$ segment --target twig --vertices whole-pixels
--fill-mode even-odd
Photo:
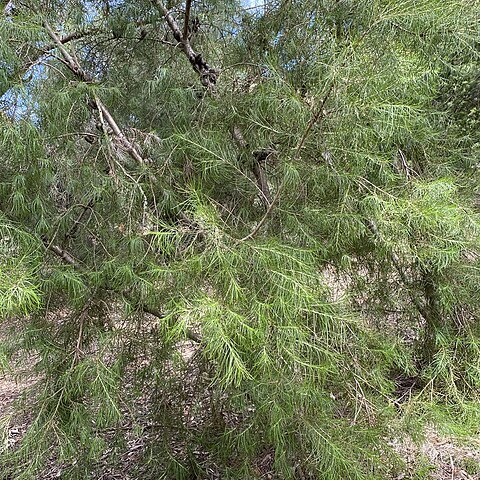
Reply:
[[[69,229],[65,235],[63,244],[65,244],[67,241],[75,236],[77,231],[83,220],[88,211],[93,211],[94,200],[92,199],[85,205],[79,205],[82,209],[80,213],[74,223]]]
[[[404,170],[407,181],[410,180],[412,173],[416,175],[417,175],[417,172],[409,165],[406,157],[404,153],[401,149],[398,149],[398,153],[401,163],[403,170]]]
[[[324,110],[325,105],[334,87],[334,82],[332,82],[329,88],[319,106],[317,112],[313,115],[308,124],[306,129],[297,145],[294,157],[294,161],[300,157],[300,152],[303,147],[306,140],[312,128],[319,120],[323,119],[325,115]]]
[[[271,202],[269,206],[264,215],[253,230],[247,235],[240,240],[241,242],[249,240],[255,236],[266,221],[274,207],[278,201],[282,190],[285,184],[281,184],[278,189],[275,196]]]
[[[74,258],[74,257],[65,250],[60,247],[56,245],[52,245],[48,244],[45,247],[59,257],[65,262],[69,264],[75,268],[81,271],[85,270],[84,269]]]
[[[243,149],[247,148],[249,146],[248,145],[244,137],[240,128],[236,125],[235,125],[232,130],[232,136],[236,143]]]
[[[90,298],[88,302],[84,306],[80,312],[76,317],[80,320],[79,331],[77,337],[77,339],[73,357],[72,360],[71,369],[79,361],[80,355],[83,351],[81,349],[83,338],[85,315],[90,304],[92,299]]]

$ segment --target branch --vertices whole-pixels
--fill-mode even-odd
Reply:
[[[9,78],[2,89],[0,91],[0,98],[11,88],[13,83],[15,83],[16,79],[24,77],[28,70],[38,63],[43,56],[48,54],[57,47],[57,43],[53,43],[43,46],[45,47],[34,47],[39,51],[34,58],[31,59],[13,73]],[[92,29],[87,31],[80,31],[74,32],[58,39],[62,45],[63,45],[71,41],[82,38],[96,32],[98,29]]]
[[[409,293],[410,298],[412,302],[418,311],[425,321],[429,322],[429,316],[427,311],[422,305],[418,299],[413,293],[409,284],[409,282],[401,265],[400,259],[393,249],[390,253],[391,260],[393,265],[398,273],[401,280],[404,285]],[[371,220],[367,220],[366,225],[377,241],[383,242],[383,239],[375,223]]]
[[[156,9],[164,16],[173,35],[179,46],[185,54],[196,73],[200,75],[201,82],[204,86],[211,90],[215,89],[218,73],[215,69],[210,67],[203,59],[202,54],[195,51],[192,47],[187,34],[185,37],[176,20],[165,6],[161,0],[151,0]]]
[[[58,36],[50,26],[46,20],[43,24],[47,32],[54,42],[54,43],[61,53],[65,63],[72,72],[84,82],[91,82],[92,78],[85,72],[74,58],[70,54],[64,46]]]
[[[325,116],[324,108],[327,101],[334,88],[334,82],[332,82],[326,94],[320,104],[316,113],[311,118],[306,128],[295,149],[293,160],[295,161],[300,158],[300,153],[311,130],[316,123],[321,121]],[[264,215],[259,222],[251,232],[239,241],[245,241],[253,238],[264,224],[268,218],[277,202],[279,201],[280,195],[285,185],[284,181],[279,187],[274,198],[273,199]]]
[[[244,138],[242,133],[239,127],[235,125],[232,130],[232,135],[235,141],[242,149],[245,149],[249,146]]]
[[[188,22],[191,1],[187,1],[186,12],[186,21],[183,35],[176,20],[170,13],[161,0],[152,0],[153,4],[157,9],[165,18],[172,32],[175,39],[179,42],[178,45],[182,50],[189,60],[193,68],[200,76],[202,84],[211,90],[215,89],[218,74],[216,70],[210,67],[203,59],[202,54],[194,51],[191,45],[187,34]],[[254,153],[254,157],[253,172],[256,178],[258,187],[261,193],[261,200],[267,208],[267,212],[270,212],[272,205],[275,200],[271,201],[271,195],[263,165],[261,165],[260,156]],[[232,134],[234,139],[242,149],[248,146],[238,126],[234,126]],[[265,152],[263,150],[258,152]]]
[[[165,318],[165,315],[160,311],[152,307],[144,306],[142,306],[142,310],[146,313],[156,317],[156,318],[163,319]],[[194,332],[190,329],[186,329],[185,334],[187,338],[195,343],[201,343],[201,338]]]
[[[44,241],[46,248],[60,258],[64,262],[70,265],[81,273],[86,273],[86,268],[79,263],[69,252],[56,245],[53,245]],[[163,320],[165,316],[161,311],[153,307],[142,305],[140,307],[143,312],[154,316],[159,319]],[[201,343],[201,338],[194,332],[188,329],[185,332],[186,337],[190,340],[196,343]],[[119,293],[125,298],[131,302],[135,302],[135,299],[128,291],[116,292]]]
[[[191,5],[192,1],[191,0],[187,0],[186,2],[185,17],[184,21],[183,40],[188,39],[189,22]]]
[[[91,212],[93,211],[94,201],[92,198],[86,205],[78,205],[81,207],[81,211],[74,223],[67,232],[64,237],[63,243],[65,244],[76,235],[77,232],[84,219],[89,211]]]
[[[120,141],[129,155],[136,161],[140,164],[148,163],[147,159],[143,158],[134,144],[130,142],[123,132],[121,130],[109,111],[97,97],[95,97],[96,104],[99,111],[115,135]]]
[[[136,148],[127,138],[123,133],[109,111],[97,97],[95,97],[95,107],[99,112],[101,119],[104,119],[115,135],[120,141],[132,158],[140,163],[145,163],[145,161]],[[81,80],[85,82],[90,82],[91,78],[81,67],[78,62],[65,48],[56,34],[47,22],[44,22],[44,26],[47,32],[52,39],[62,55],[64,62],[73,73]],[[78,263],[70,253],[56,245],[46,244],[47,248],[65,262],[69,264],[79,271],[86,271],[84,267]],[[159,311],[151,307],[141,306],[143,311],[160,319],[164,319],[164,315]],[[186,336],[193,341],[198,343],[202,340],[193,332],[187,329]],[[129,301],[135,300],[129,292],[124,291],[120,294]]]
[[[257,185],[260,192],[260,198],[266,209],[268,209],[272,201],[270,190],[265,172],[264,165],[271,154],[276,152],[272,149],[263,149],[252,152],[254,161],[252,170],[257,181]],[[232,137],[241,149],[245,150],[248,148],[248,144],[244,138],[239,126],[235,125],[232,130]]]
[[[329,88],[321,102],[316,113],[312,117],[309,122],[305,131],[297,145],[293,160],[295,161],[299,159],[301,150],[311,130],[315,124],[324,118],[325,114],[324,109],[326,102],[333,90],[334,86],[334,82],[332,82]]]
[[[3,6],[3,14],[4,16],[8,16],[9,15],[12,8],[14,8],[12,0],[5,0],[1,3],[3,3],[2,8]]]
[[[247,235],[239,240],[242,242],[250,239],[255,236],[266,221],[279,199],[281,191],[283,190],[284,184],[281,184],[277,191],[277,192],[270,204],[264,215],[253,230]]]
[[[79,264],[70,253],[60,247],[56,245],[46,244],[46,248],[52,252],[60,258],[66,263],[72,266],[76,269],[83,272],[85,270],[84,267]]]
[[[143,158],[138,149],[125,135],[121,130],[109,111],[97,97],[95,97],[95,103],[91,103],[91,107],[96,108],[106,121],[116,137],[117,137],[127,152],[137,163],[142,164],[148,163],[146,159]],[[47,32],[52,39],[62,55],[64,62],[74,75],[84,82],[89,83],[93,80],[82,68],[78,61],[69,53],[62,43],[60,39],[50,26],[47,21],[44,21],[44,26]]]

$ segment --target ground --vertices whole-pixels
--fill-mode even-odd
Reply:
[[[474,438],[462,439],[440,434],[434,427],[430,426],[426,428],[422,442],[418,446],[409,438],[395,440],[390,443],[405,462],[405,470],[395,476],[393,480],[480,480],[480,441]]]
[[[27,421],[17,418],[13,415],[14,409],[14,403],[28,387],[29,381],[18,381],[11,375],[2,375],[0,378],[0,456],[5,449],[16,448],[14,447],[21,438],[27,428]]]

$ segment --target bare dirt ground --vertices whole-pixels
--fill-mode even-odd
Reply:
[[[395,440],[390,443],[394,450],[398,453],[405,463],[405,470],[397,475],[393,480],[480,480],[480,440],[471,438],[466,439],[465,445],[460,439],[439,434],[434,426],[426,428],[424,440],[420,445],[416,445],[410,438]]]
[[[14,403],[33,382],[29,379],[20,380],[15,378],[12,374],[0,373],[0,456],[4,449],[11,448],[20,440],[27,427],[27,423],[19,418],[14,416]]]
[[[13,401],[17,399],[22,392],[25,387],[24,383],[16,381],[14,378],[9,375],[2,375],[0,378],[0,410],[2,417],[9,413],[11,409]]]

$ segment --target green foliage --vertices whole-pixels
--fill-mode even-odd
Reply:
[[[32,0],[0,18],[0,140],[2,148],[0,191],[0,315],[3,322],[19,321],[14,347],[35,358],[40,380],[33,397],[35,416],[19,447],[0,452],[0,478],[37,478],[48,460],[62,465],[67,478],[96,478],[98,464],[109,450],[114,464],[130,438],[121,424],[128,418],[146,439],[142,457],[131,467],[138,478],[200,478],[215,470],[220,478],[260,478],[271,471],[277,478],[362,479],[386,478],[392,463],[384,441],[397,410],[421,412],[452,411],[468,426],[478,417],[477,393],[480,383],[478,313],[478,135],[476,106],[478,3],[455,0],[272,1],[248,10],[240,2],[192,2],[188,42],[179,45],[174,23],[183,32],[184,4],[169,1],[167,20],[160,2],[50,2],[48,6]],[[414,376],[419,390],[404,409],[396,399],[398,385]]]

